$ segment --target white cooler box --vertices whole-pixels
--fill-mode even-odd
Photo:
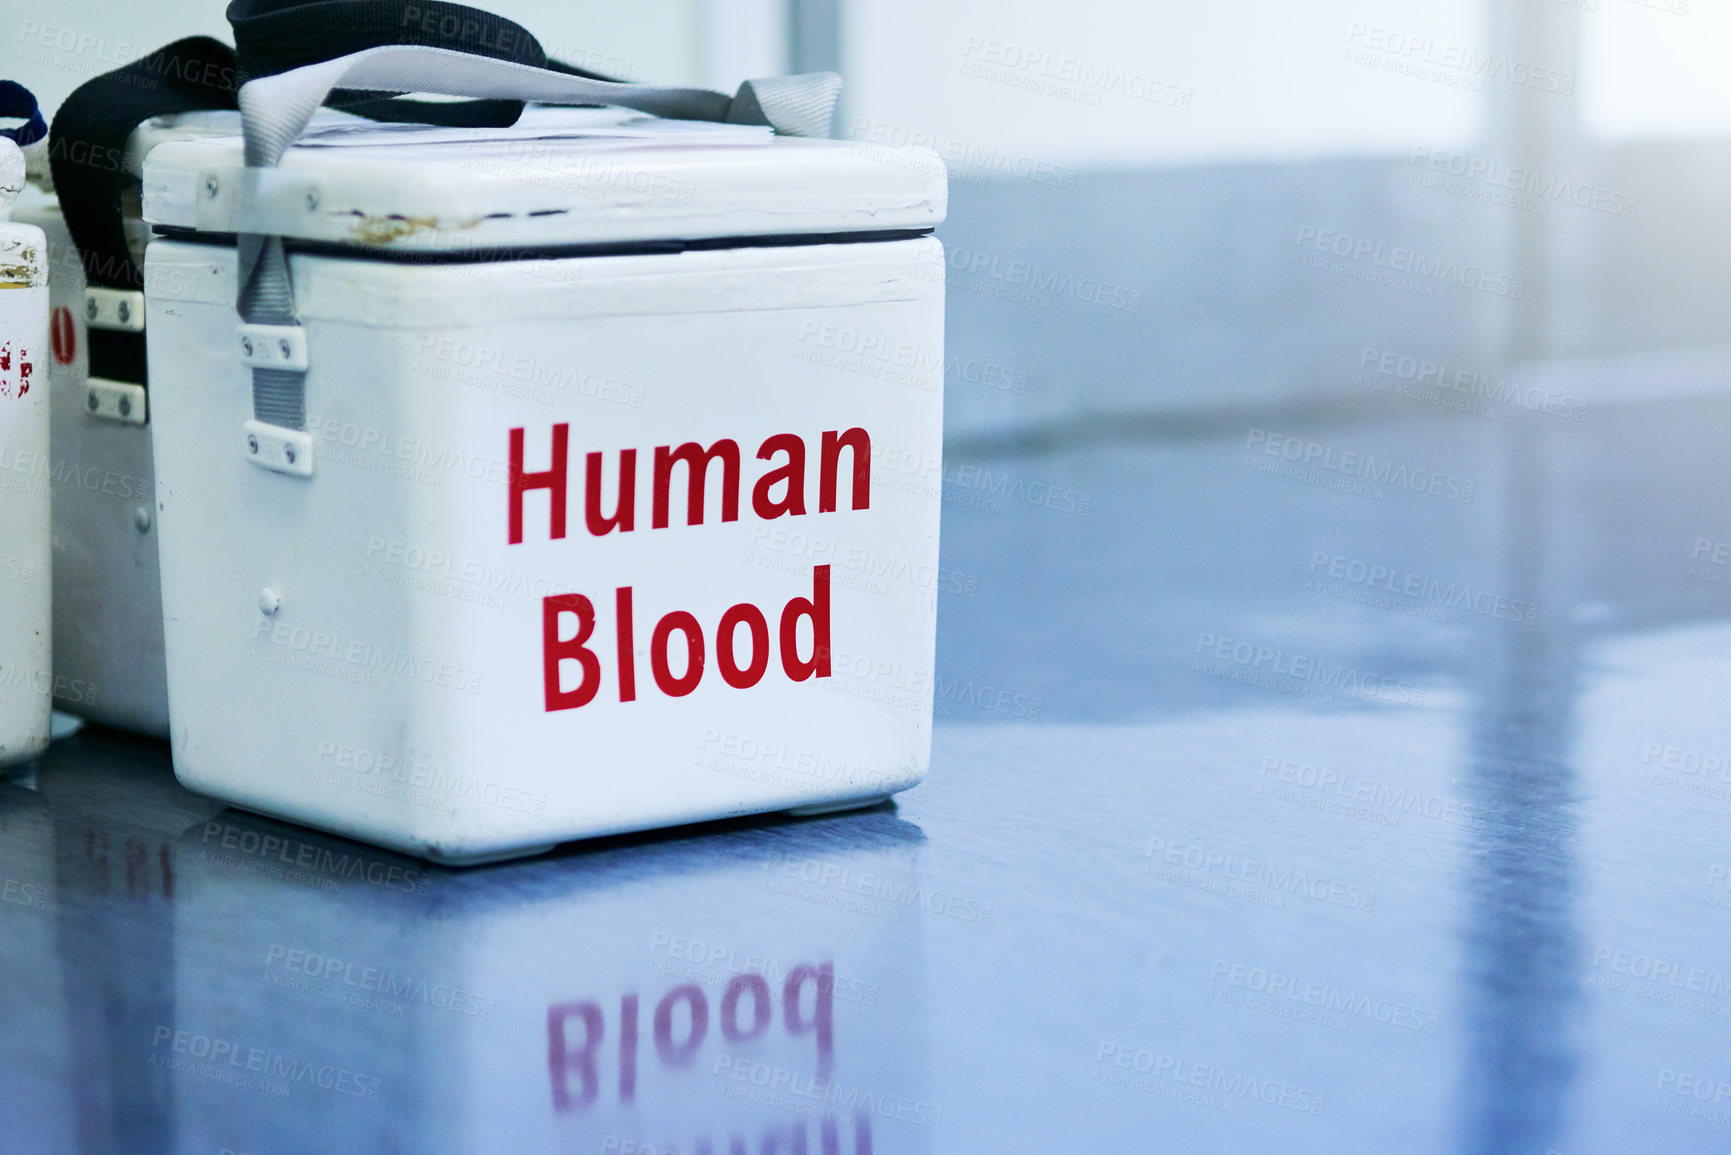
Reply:
[[[50,661],[50,621],[51,605],[48,359],[48,266],[45,235],[32,225],[7,222],[12,200],[23,188],[24,156],[10,140],[0,140],[0,341],[0,766],[35,758],[48,744],[53,676]]]
[[[532,110],[516,130],[317,127],[270,172],[243,169],[240,138],[161,144],[146,163],[144,213],[162,235],[148,247],[146,295],[169,697],[175,770],[185,784],[233,803],[453,864],[532,853],[564,840],[758,812],[839,808],[886,797],[921,781],[929,756],[939,527],[944,255],[930,232],[946,209],[941,166],[838,142],[774,137],[767,128],[658,120],[611,110]],[[235,233],[287,237],[296,327],[239,326]],[[304,429],[255,418],[253,368],[304,365]]]
[[[143,294],[88,288],[78,253],[58,209],[50,205],[19,214],[46,232],[52,261],[49,284],[52,306],[51,355],[46,358],[54,428],[52,468],[43,471],[53,479],[54,577],[57,588],[53,628],[57,706],[87,719],[166,738],[167,712],[147,395],[144,384],[89,376],[89,331],[92,326],[143,330]],[[119,322],[114,304],[126,299],[128,322]]]
[[[43,229],[48,241],[51,332],[48,361],[52,415],[52,467],[43,471],[53,484],[55,706],[89,720],[159,737],[169,736],[148,390],[145,382],[90,374],[92,330],[120,335],[109,340],[147,340],[142,293],[88,285],[78,249],[55,201],[39,202],[16,213],[16,219]],[[129,136],[122,165],[139,178],[148,153],[163,141],[234,135],[241,128],[238,112],[200,111],[148,119]],[[132,214],[124,220],[130,248],[139,260],[152,234],[149,226]],[[351,120],[338,113],[323,112],[315,123]]]

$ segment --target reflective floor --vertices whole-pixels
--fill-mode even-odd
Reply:
[[[179,789],[162,745],[88,728],[0,786],[0,1145],[10,1152],[573,1152],[859,1155],[869,1152],[1720,1152],[1731,1149],[1731,671],[1731,398],[1648,396],[1642,369],[1611,364],[1563,381],[1585,411],[1443,416],[1435,406],[1368,394],[1356,408],[1086,431],[1048,445],[971,442],[947,462],[937,734],[929,783],[874,811],[805,820],[754,820],[579,846],[520,863],[453,872],[227,809]]]

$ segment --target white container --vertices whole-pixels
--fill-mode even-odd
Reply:
[[[47,375],[49,296],[46,239],[40,228],[8,221],[12,201],[24,187],[24,156],[10,140],[0,140],[0,766],[36,757],[48,745],[53,677],[50,660],[51,570],[50,545],[50,487],[48,482],[49,414]]]
[[[177,774],[189,786],[243,806],[455,864],[536,852],[560,841],[748,813],[861,805],[918,783],[929,759],[940,493],[943,252],[927,232],[945,211],[941,166],[750,128],[535,110],[517,131],[342,129],[292,148],[268,185],[243,172],[239,139],[161,144],[146,164],[144,216],[175,235],[148,248],[146,292],[172,741]],[[281,348],[307,361],[305,432],[256,423],[244,353],[261,335],[237,328],[235,232],[267,232],[314,243],[290,257],[298,326]],[[635,451],[635,526],[595,535],[589,526],[589,462],[602,470],[601,516],[616,513],[624,451]],[[738,446],[737,490],[718,458],[698,513],[676,448]],[[548,475],[564,445],[563,532]],[[528,477],[513,527],[512,447]],[[716,632],[725,616],[734,638],[731,667],[717,656]],[[766,475],[790,469],[795,440],[805,453],[798,485]],[[702,670],[689,664],[694,624],[702,634]],[[829,670],[813,628],[827,619]]]
[[[120,334],[119,340],[147,340],[142,293],[88,286],[80,255],[57,205],[51,201],[20,210],[15,219],[41,228],[47,239],[51,328],[46,361],[52,417],[52,463],[44,461],[38,475],[53,488],[54,606],[53,637],[55,706],[89,720],[159,737],[169,735],[147,386],[144,382],[90,376],[90,329]],[[142,175],[144,157],[162,141],[239,132],[238,113],[196,112],[148,120],[130,135],[123,163],[131,174]],[[152,234],[135,216],[126,221],[134,254],[140,254]]]
[[[53,430],[52,462],[44,462],[39,476],[53,487],[55,705],[87,719],[162,737],[167,736],[167,710],[148,410],[143,384],[89,377],[86,279],[78,254],[58,209],[48,205],[19,215],[45,232],[51,257],[47,290],[52,310],[52,331],[45,360]]]

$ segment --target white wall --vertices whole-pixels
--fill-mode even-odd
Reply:
[[[1731,7],[1722,0],[1582,0],[1582,15],[1582,125],[1587,135],[1608,141],[1645,137],[1731,133]]]
[[[846,5],[847,135],[865,135],[874,125],[923,130],[982,149],[1009,149],[1060,164],[1091,168],[1406,151],[1418,144],[1452,148],[1473,139],[1483,122],[1483,96],[1460,87],[1400,75],[1352,60],[1352,49],[1367,49],[1374,30],[1432,43],[1439,53],[1453,46],[1484,48],[1483,0],[1141,0],[857,0]],[[1028,89],[1066,60],[1106,79],[1055,94]],[[1036,56],[1042,63],[1024,66],[1007,62]]]

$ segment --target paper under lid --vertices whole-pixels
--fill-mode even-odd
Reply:
[[[324,112],[275,170],[245,171],[236,113],[231,135],[212,135],[208,118],[196,139],[168,139],[152,148],[144,165],[143,217],[155,225],[226,234],[250,232],[397,252],[447,252],[570,245],[931,229],[943,220],[948,196],[944,166],[933,152],[774,136],[767,128],[658,119],[622,110],[530,107],[516,126],[504,129],[460,129],[375,123]]]

